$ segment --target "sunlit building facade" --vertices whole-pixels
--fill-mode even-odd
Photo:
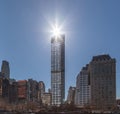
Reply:
[[[51,106],[51,93],[49,93],[45,92],[42,97],[42,102],[43,106]]]
[[[91,90],[90,81],[90,76],[88,70],[88,65],[84,66],[86,67],[83,67],[79,74],[78,73],[76,84],[77,91],[76,92],[77,96],[76,97],[77,101],[75,103],[76,105],[81,107],[85,107],[90,105],[91,97],[91,92],[90,94]]]
[[[74,104],[75,97],[75,93],[76,87],[72,87],[70,86],[68,91],[67,102],[69,104]]]
[[[43,97],[45,92],[45,85],[43,81],[39,81],[38,86],[38,100],[42,105],[43,101]]]
[[[56,36],[51,38],[51,85],[52,101],[52,105],[59,106],[62,104],[63,104],[65,95],[65,36],[63,35],[59,35],[61,36]]]

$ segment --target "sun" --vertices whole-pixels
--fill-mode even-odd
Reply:
[[[53,36],[57,37],[61,37],[60,36],[62,32],[61,31],[61,27],[60,27],[56,24],[52,26],[52,31],[51,31]]]

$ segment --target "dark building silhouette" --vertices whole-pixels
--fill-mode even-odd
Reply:
[[[120,109],[120,99],[118,99],[116,100],[117,106],[117,108]]]
[[[10,73],[9,62],[8,62],[4,60],[5,61],[2,61],[1,71],[5,78],[9,79],[10,77]]]
[[[17,104],[18,102],[18,87],[17,82],[14,82],[10,84],[9,89],[9,102],[13,104]]]
[[[109,55],[100,55],[98,56],[94,56],[92,59],[92,60],[89,65],[90,78],[91,84],[91,105],[93,108],[105,110],[108,109],[112,109],[116,104],[116,61],[113,57],[112,59]]]
[[[9,87],[10,83],[9,85],[9,80],[5,78],[1,77],[3,78],[0,77],[0,98],[4,99],[5,102],[9,102]]]
[[[65,95],[65,36],[63,35],[58,35],[60,36],[55,36],[51,38],[51,85],[52,101],[52,105],[61,106],[59,105],[63,104]]]

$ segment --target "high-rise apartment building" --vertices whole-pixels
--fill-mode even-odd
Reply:
[[[85,67],[84,66],[79,74],[78,74],[76,82],[75,102],[76,105],[79,106],[85,107],[86,106],[96,110],[108,110],[113,109],[116,105],[116,60],[108,55],[98,55],[93,57],[91,62]]]
[[[39,81],[38,84],[38,100],[42,105],[43,101],[43,97],[45,92],[45,85],[43,81]]]
[[[91,90],[90,81],[90,76],[88,72],[88,65],[85,66],[87,67],[83,67],[79,74],[78,73],[76,87],[77,91],[76,91],[78,95],[77,96],[77,102],[75,104],[80,106],[81,107],[85,107],[90,105],[91,97],[91,92],[90,94]]]
[[[65,36],[63,35],[58,35],[60,36],[55,36],[51,38],[51,85],[52,101],[52,105],[61,106],[59,105],[63,104],[65,95]]]
[[[4,77],[8,79],[10,78],[10,73],[9,62],[8,62],[4,60],[5,61],[2,61],[1,71],[3,75],[4,73]]]
[[[37,102],[38,100],[38,82],[37,81],[32,79],[28,79],[28,85],[27,83],[28,87],[27,85],[28,93],[28,100],[32,102]]]
[[[8,101],[9,99],[9,80],[5,78],[1,78],[0,76],[0,97],[1,97]]]
[[[101,110],[112,109],[116,104],[116,61],[113,57],[112,59],[109,55],[100,55],[98,56],[94,56],[92,59],[92,60],[89,65],[90,78],[91,84],[91,106],[96,109],[103,109]]]

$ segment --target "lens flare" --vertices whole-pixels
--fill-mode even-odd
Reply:
[[[58,37],[62,34],[61,29],[61,27],[60,27],[56,24],[52,26],[52,32],[51,30],[52,36]]]
[[[56,24],[55,27],[53,29],[53,33],[55,36],[59,36],[60,34],[60,29]]]

